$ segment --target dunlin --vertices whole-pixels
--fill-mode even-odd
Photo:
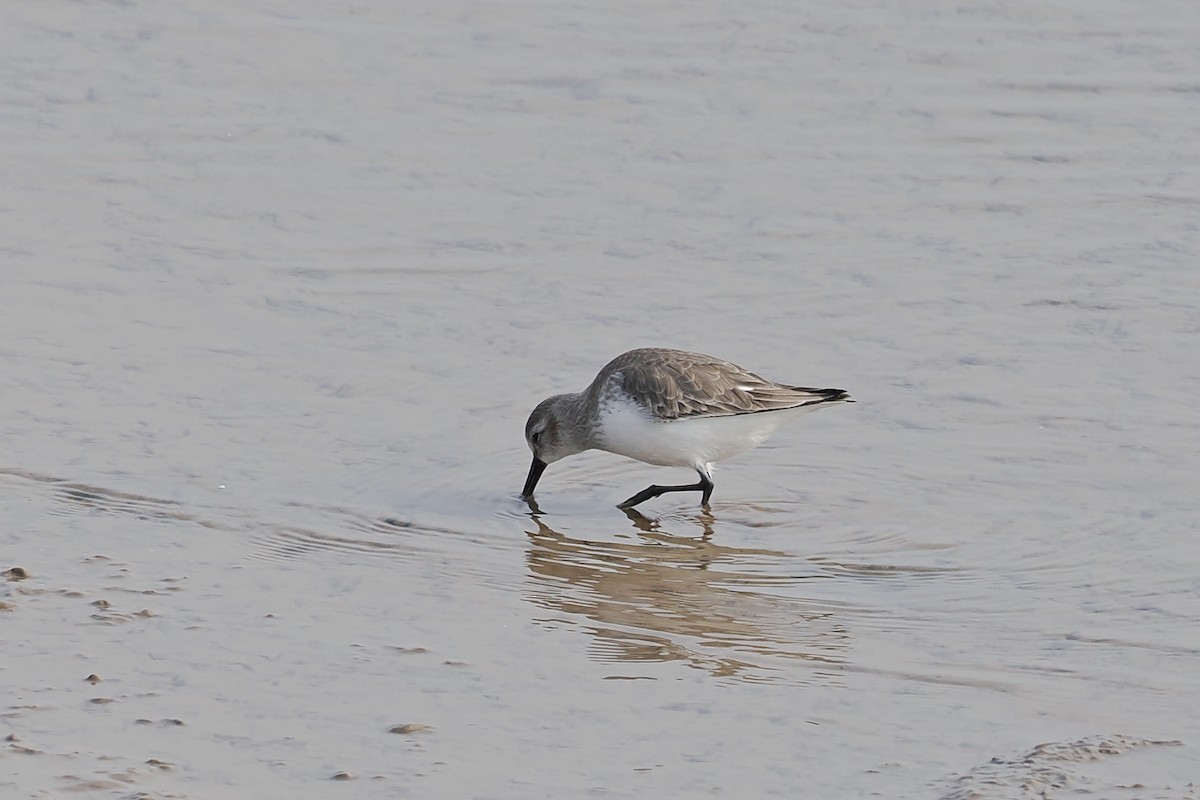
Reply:
[[[697,484],[651,486],[618,505],[626,509],[668,492],[699,491],[702,505],[707,505],[713,489],[712,464],[758,446],[787,421],[820,407],[853,400],[842,389],[816,389],[777,384],[729,362],[706,355],[662,348],[644,348],[623,353],[605,366],[583,392],[550,396],[534,409],[527,422],[524,435],[534,456],[521,497],[529,499],[548,464],[589,449],[603,450],[654,465],[691,467],[700,475]]]

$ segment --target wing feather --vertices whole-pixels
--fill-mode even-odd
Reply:
[[[599,390],[611,383],[660,419],[678,419],[696,416],[724,416],[792,408],[817,403],[848,399],[845,391],[834,389],[816,389],[780,385],[728,362],[705,355],[673,350],[652,348],[631,351],[616,358],[599,373],[593,388]]]

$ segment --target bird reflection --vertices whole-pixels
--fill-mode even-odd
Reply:
[[[534,518],[535,520],[544,514],[537,502],[535,498],[531,495],[522,499],[530,509],[530,516]]]
[[[633,509],[625,509],[635,534],[624,541],[574,539],[550,527],[539,514],[530,515],[537,529],[529,532],[527,559],[530,579],[527,598],[538,606],[587,620],[581,626],[593,637],[591,653],[597,660],[617,662],[682,662],[718,677],[749,681],[828,682],[838,675],[849,641],[840,606],[767,593],[818,578],[818,571],[801,577],[779,574],[794,557],[779,551],[723,546],[712,542],[716,519],[706,510],[683,521],[697,524],[699,536],[683,536],[663,531],[662,524]],[[807,668],[798,672],[795,667],[799,661]]]
[[[653,533],[659,530],[661,525],[659,521],[648,518],[635,508],[621,508],[636,528],[646,533]],[[706,543],[712,538],[715,519],[708,508],[704,508],[695,516],[695,520],[701,525],[703,533],[701,538]]]

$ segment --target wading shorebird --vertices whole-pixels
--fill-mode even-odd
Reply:
[[[668,492],[701,491],[701,504],[707,507],[713,488],[712,463],[757,447],[787,421],[820,407],[853,401],[845,390],[806,388],[777,384],[729,362],[706,355],[662,348],[647,348],[628,351],[607,364],[583,392],[550,396],[535,408],[528,419],[524,434],[534,457],[521,496],[529,501],[546,466],[558,460],[591,449],[603,450],[654,465],[692,467],[699,475],[699,483],[683,485],[650,486],[619,504],[625,510]]]

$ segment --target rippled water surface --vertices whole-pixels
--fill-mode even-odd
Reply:
[[[300,3],[44,3],[13,5],[0,32],[0,128],[7,155],[0,211],[0,653],[0,795],[7,797],[584,797],[1193,798],[1200,794],[1200,270],[1200,15],[1189,3],[775,4]],[[581,389],[612,355],[646,344],[708,351],[785,382],[848,388],[860,402],[813,414],[719,471],[711,510],[671,494],[624,513],[613,505],[648,484],[690,477],[595,452],[552,465],[540,483],[537,514],[515,497],[529,465],[522,424],[543,396]]]

